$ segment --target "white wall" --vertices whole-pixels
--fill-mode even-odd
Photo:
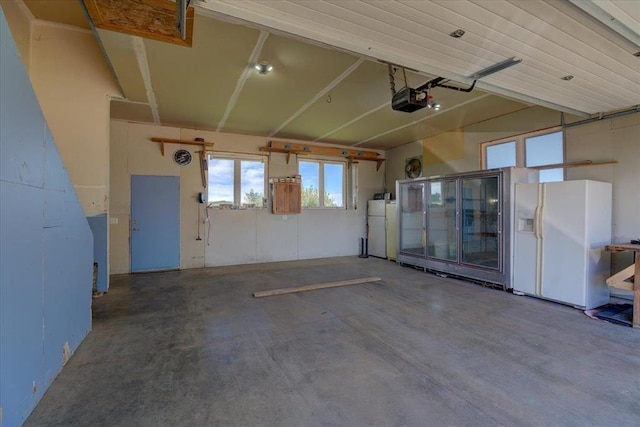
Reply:
[[[227,210],[209,209],[209,223],[201,224],[201,241],[196,240],[198,232],[198,209],[202,209],[201,218],[206,223],[203,205],[196,203],[197,193],[207,191],[202,187],[200,173],[196,162],[182,168],[173,162],[171,154],[179,148],[188,149],[197,159],[196,146],[166,145],[166,156],[161,156],[159,144],[150,142],[150,137],[162,137],[189,140],[199,137],[214,143],[214,149],[251,154],[265,154],[258,149],[267,145],[267,138],[134,123],[111,120],[111,134],[110,207],[112,223],[109,228],[110,240],[111,274],[129,273],[130,175],[168,175],[180,177],[181,208],[181,265],[182,269],[191,268],[351,255],[359,254],[359,238],[365,235],[366,201],[383,190],[384,166],[376,172],[376,162],[358,162],[359,198],[358,209],[353,209],[349,195],[349,209],[304,210],[300,215],[273,215],[267,209],[247,210]],[[298,171],[295,156],[286,165],[286,155],[274,153],[269,156],[269,175],[274,177],[295,175]]]
[[[406,178],[405,173],[405,159],[423,155],[423,151],[422,140],[402,145],[386,151],[386,163],[385,191],[394,193],[394,198],[397,198],[395,184],[396,180],[401,180]]]
[[[598,161],[615,160],[618,164],[567,169],[567,179],[590,179],[613,183],[613,215],[612,238],[613,242],[628,243],[630,239],[638,239],[640,235],[640,112],[618,118],[599,121],[587,125],[568,128],[565,133],[567,162],[586,160]],[[628,266],[631,262],[631,253],[623,253],[612,256],[613,271],[618,271]]]
[[[30,76],[39,102],[56,141],[86,215],[91,216],[108,213],[108,172],[110,96],[120,96],[120,92],[93,34],[87,30],[36,20],[32,27],[32,36]]]

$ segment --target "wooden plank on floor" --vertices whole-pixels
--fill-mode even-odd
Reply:
[[[355,279],[342,281],[321,283],[294,287],[282,288],[271,290],[254,292],[252,297],[258,298],[293,293],[309,291],[330,288],[360,284],[381,281],[381,277],[369,277],[365,278]]]

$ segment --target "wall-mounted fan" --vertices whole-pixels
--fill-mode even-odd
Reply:
[[[406,159],[405,174],[406,178],[417,178],[422,176],[422,156],[415,157]]]

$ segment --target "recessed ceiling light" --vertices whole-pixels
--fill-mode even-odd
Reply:
[[[575,77],[572,75],[567,75],[563,77],[560,78],[563,80],[568,81],[573,79]]]
[[[261,62],[254,64],[254,68],[259,74],[264,75],[268,74],[269,73],[273,70],[273,65],[265,61],[261,61]]]
[[[449,34],[451,37],[456,38],[461,38],[465,33],[465,31],[461,29],[458,29]]]

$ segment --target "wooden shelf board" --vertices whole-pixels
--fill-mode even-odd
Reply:
[[[161,152],[163,157],[165,155],[164,144],[171,144],[190,145],[199,146],[205,148],[214,146],[214,143],[210,142],[202,141],[192,141],[175,139],[152,137],[151,140],[152,142],[156,142],[161,144]]]

